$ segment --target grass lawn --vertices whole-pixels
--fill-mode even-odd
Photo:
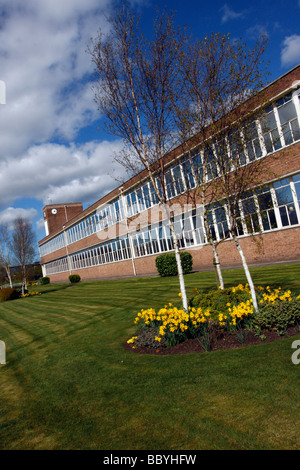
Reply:
[[[292,342],[300,336],[240,349],[197,354],[163,356],[143,355],[125,351],[122,344],[135,333],[134,318],[140,308],[163,306],[167,302],[178,302],[178,280],[174,278],[142,278],[111,281],[86,282],[75,285],[59,284],[35,287],[43,295],[0,303],[0,339],[6,342],[8,364],[0,366],[0,449],[11,449],[187,450],[210,449],[299,449],[300,385],[300,367],[291,363]],[[251,269],[256,285],[278,285],[300,291],[300,264]],[[195,287],[214,287],[214,272],[185,275],[189,296]],[[242,270],[226,270],[224,274],[226,286],[246,282]]]

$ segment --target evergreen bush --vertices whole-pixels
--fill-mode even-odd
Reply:
[[[71,283],[75,283],[80,282],[81,279],[79,275],[77,274],[73,274],[69,276],[69,280]]]
[[[156,267],[158,272],[160,276],[164,277],[169,276],[177,276],[178,272],[176,260],[175,253],[166,253],[159,255],[156,259]],[[192,255],[187,252],[181,252],[180,254],[183,272],[183,274],[191,273],[193,262]]]

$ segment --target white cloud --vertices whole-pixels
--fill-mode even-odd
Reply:
[[[298,35],[294,34],[294,35],[289,36],[284,39],[281,52],[281,65],[284,66],[292,66],[298,64],[300,61],[300,35]]]
[[[91,36],[96,36],[100,26],[104,31],[107,27],[105,17],[113,3],[109,0],[10,0],[0,0],[0,51],[1,63],[0,78],[6,85],[6,104],[0,106],[0,140],[1,144],[0,167],[0,209],[5,220],[15,216],[17,209],[10,207],[25,197],[43,201],[61,202],[78,200],[84,202],[92,202],[119,184],[113,179],[114,172],[120,174],[121,168],[114,170],[113,153],[121,148],[120,141],[108,142],[94,141],[80,144],[76,143],[77,134],[86,126],[93,124],[96,128],[96,121],[99,117],[89,80],[93,67],[90,56],[86,51]],[[35,214],[26,209],[25,215]]]
[[[92,64],[86,49],[91,35],[96,33],[99,27],[105,28],[103,11],[109,4],[109,0],[65,0],[61,2],[54,0],[12,0],[8,2],[0,0],[0,5],[6,13],[0,32],[1,78],[6,84],[6,105],[1,107],[0,118],[0,134],[2,155],[17,156],[28,146],[38,142],[43,142],[58,134],[66,139],[73,139],[78,128],[93,121],[97,115],[91,91],[84,80],[92,71]]]
[[[41,218],[37,220],[36,224],[36,228],[37,230],[41,230],[45,229],[45,225],[44,220],[45,219]]]
[[[230,8],[227,4],[223,4],[225,5],[219,10],[223,12],[223,15],[221,21],[222,23],[226,23],[227,21],[236,19],[240,18],[244,18],[245,14],[245,11],[240,12],[236,12]]]
[[[34,197],[43,200],[44,204],[51,203],[82,201],[91,203],[118,185],[113,175],[121,177],[123,170],[113,162],[114,153],[121,150],[121,141],[107,142],[92,141],[81,145],[72,144],[68,146],[60,144],[48,143],[30,147],[19,160],[17,166],[14,159],[0,162],[0,200],[3,205],[12,204],[14,200],[24,197],[30,198]]]
[[[31,222],[36,215],[37,215],[37,211],[33,208],[29,209],[9,207],[8,207],[6,209],[1,212],[0,213],[0,224],[7,224],[11,228],[15,219],[19,217],[21,217]]]

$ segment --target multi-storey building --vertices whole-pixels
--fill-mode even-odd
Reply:
[[[66,281],[71,273],[78,273],[83,280],[127,276],[144,275],[156,273],[155,260],[158,254],[173,250],[172,237],[151,182],[146,171],[142,171],[83,211],[81,203],[47,205],[43,208],[46,234],[39,244],[43,274],[50,277],[52,282]],[[239,201],[240,219],[238,226],[239,238],[249,264],[272,263],[300,260],[300,65],[264,88],[263,93],[269,104],[266,113],[267,128],[254,121],[250,141],[245,142],[243,153],[244,164],[249,165],[257,159],[263,159],[264,169],[266,177],[265,186],[258,189],[251,187]],[[196,187],[189,160],[179,147],[164,157],[165,173],[165,186],[169,202],[178,206],[174,214],[174,221],[181,249],[189,251],[193,257],[194,270],[203,270],[212,268],[213,255],[204,229],[201,212],[195,207],[184,207],[185,195]],[[218,202],[209,206],[208,217],[210,232],[215,240],[226,239],[219,245],[218,250],[222,267],[240,266],[240,258],[228,233],[228,216],[225,203]],[[195,145],[192,158],[201,165],[201,151]],[[213,179],[219,176],[212,170],[207,177]]]

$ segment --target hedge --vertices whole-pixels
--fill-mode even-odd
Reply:
[[[169,276],[177,276],[178,272],[176,260],[175,253],[166,253],[159,255],[156,259],[156,267],[158,272],[160,276],[164,277]],[[193,262],[192,255],[188,252],[180,252],[181,261],[183,273],[184,274],[190,273],[192,270]]]

